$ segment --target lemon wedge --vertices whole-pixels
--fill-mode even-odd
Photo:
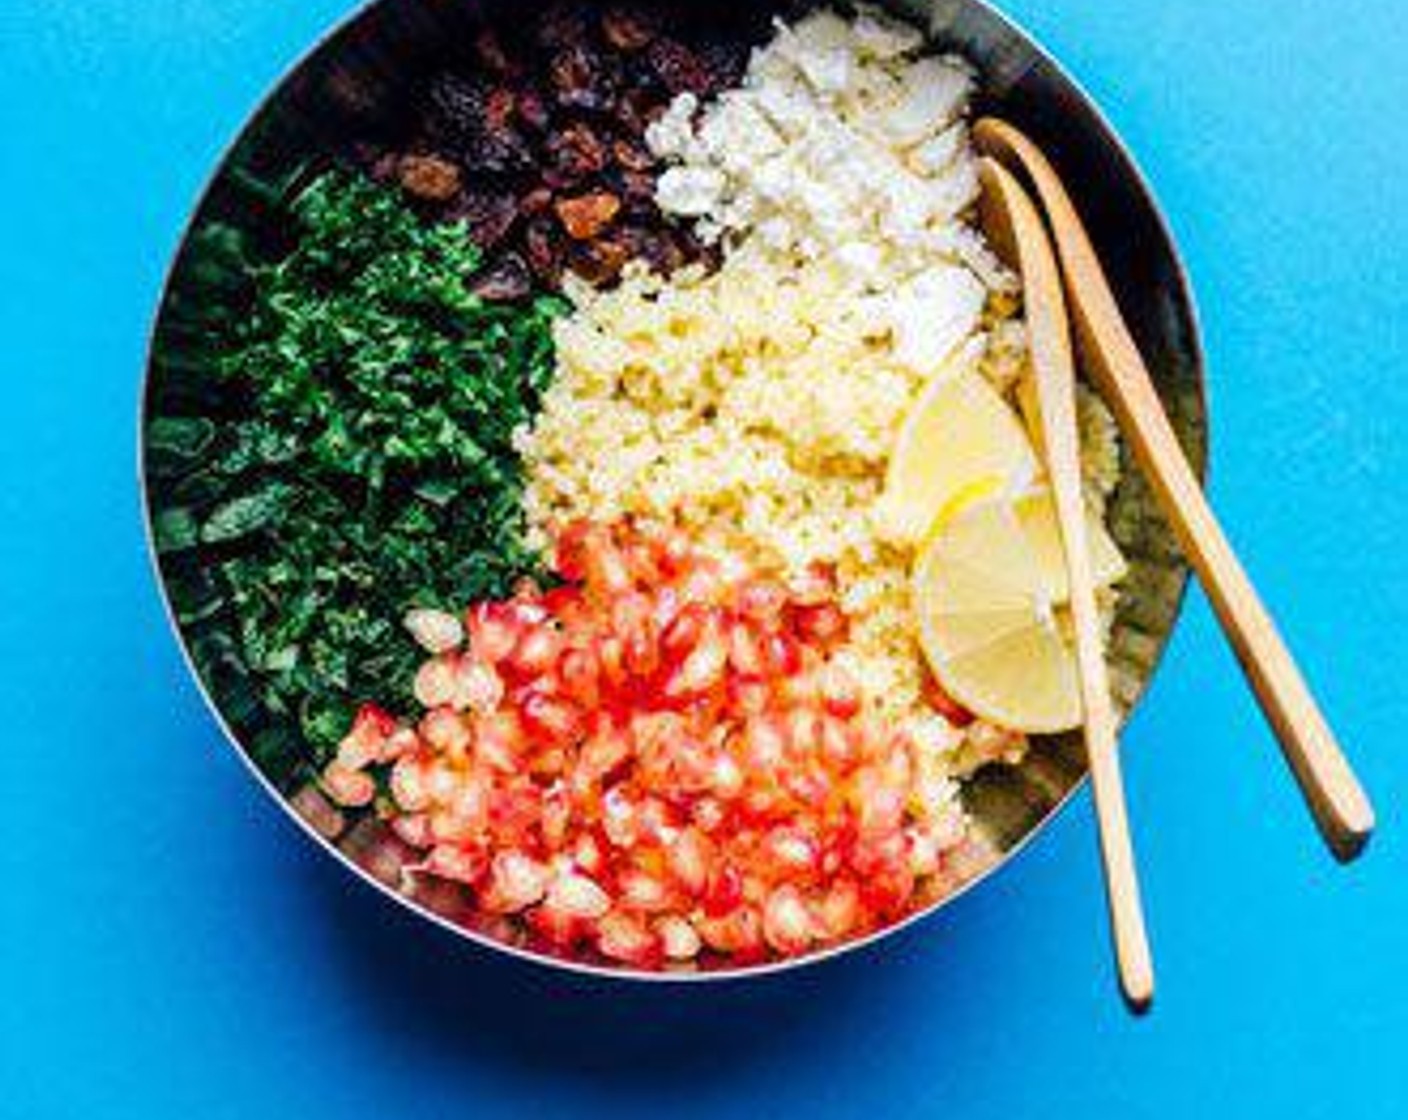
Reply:
[[[1050,493],[1043,489],[1021,497],[996,496],[971,502],[938,524],[922,550],[914,569],[914,599],[920,626],[920,642],[930,666],[946,691],[975,714],[1003,726],[1030,733],[1053,733],[1078,726],[1081,714],[1074,648],[1058,616],[1070,595],[1059,532]],[[1097,583],[1111,584],[1124,573],[1124,560],[1098,519],[1090,518],[1091,548]]]
[[[874,516],[877,531],[889,541],[916,546],[929,535],[934,526],[981,497],[1018,493],[1030,486],[1040,468],[1028,436],[1014,410],[982,376],[971,369],[961,368],[938,375],[920,397],[900,432]]]

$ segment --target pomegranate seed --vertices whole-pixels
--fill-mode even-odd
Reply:
[[[491,666],[495,666],[510,656],[517,645],[520,634],[520,626],[504,604],[492,603],[480,603],[470,613],[468,619],[470,647],[477,658]]]
[[[544,795],[541,816],[539,823],[544,844],[551,850],[560,850],[566,843],[570,834],[572,811],[568,799],[560,788],[550,790]]]
[[[732,800],[740,795],[745,785],[745,777],[736,760],[728,753],[720,752],[714,758],[709,777],[709,787],[716,796],[725,800]]]
[[[525,746],[524,730],[517,716],[510,711],[501,711],[474,721],[473,728],[474,753],[477,760],[484,765],[506,774],[517,772],[519,755]]]
[[[544,896],[550,877],[548,869],[542,864],[521,852],[509,849],[494,857],[490,870],[490,881],[479,902],[485,909],[497,913],[513,913],[537,902]]]
[[[775,678],[795,676],[801,668],[802,660],[800,648],[797,642],[786,634],[768,634],[762,644],[764,671],[765,675]]]
[[[631,964],[647,967],[658,962],[661,952],[660,940],[638,918],[618,911],[611,911],[599,920],[597,944],[599,951],[605,956]]]
[[[371,776],[359,770],[353,769],[335,760],[325,768],[322,775],[322,784],[330,799],[344,807],[360,807],[370,803],[375,794],[375,783]]]
[[[667,886],[657,878],[639,869],[627,868],[617,875],[618,903],[628,909],[655,912],[667,909],[671,901]]]
[[[583,743],[578,760],[579,767],[594,778],[604,780],[608,778],[630,757],[632,750],[630,739],[625,733],[612,728],[595,735]]]
[[[772,690],[766,682],[736,677],[730,677],[727,690],[728,703],[734,714],[744,716],[759,715],[766,711],[772,700]]]
[[[442,843],[435,846],[418,869],[439,877],[473,885],[483,876],[487,866],[487,860],[481,852],[473,851],[460,846]]]
[[[835,603],[824,603],[819,605],[798,607],[794,615],[794,625],[797,632],[803,639],[826,646],[831,646],[843,639],[846,633],[847,625],[845,615]]]
[[[456,759],[461,759],[471,743],[471,733],[463,719],[450,707],[439,707],[427,713],[419,725],[419,736],[434,750],[443,752]]]
[[[413,728],[399,728],[383,741],[378,756],[378,762],[391,763],[420,748],[421,742],[417,733]]]
[[[788,769],[785,774],[783,783],[788,793],[804,804],[819,808],[825,805],[831,798],[833,787],[832,779],[823,767],[814,763],[800,767],[795,766]]]
[[[625,653],[624,644],[620,638],[609,634],[598,642],[597,651],[601,672],[601,679],[607,688],[619,691],[627,684],[628,677],[625,665]]]
[[[528,925],[551,945],[561,949],[569,948],[587,936],[589,923],[583,919],[562,911],[545,902],[528,911],[526,917]]]
[[[841,769],[848,769],[854,765],[859,757],[859,750],[853,730],[842,718],[834,715],[822,716],[820,724],[820,750],[822,758],[831,766]]]
[[[403,811],[414,813],[427,808],[431,801],[426,779],[427,769],[423,761],[416,756],[408,755],[398,760],[392,768],[390,780],[391,792],[397,804]]]
[[[663,533],[660,544],[659,559],[662,567],[667,574],[678,574],[686,568],[694,553],[694,547],[687,533],[677,529],[670,529]]]
[[[558,670],[563,692],[578,704],[586,708],[595,708],[599,701],[598,665],[591,653],[585,649],[570,649],[563,654]]]
[[[716,798],[706,797],[700,799],[695,803],[691,815],[693,821],[701,829],[706,832],[713,832],[720,828],[727,818],[727,810]]]
[[[765,669],[764,657],[758,638],[747,624],[738,621],[729,628],[728,637],[728,652],[729,664],[734,671],[746,677],[758,677],[764,675]]]
[[[744,763],[749,772],[755,775],[771,775],[783,767],[788,744],[787,736],[778,718],[765,716],[750,719],[745,726],[741,745],[744,756]]]
[[[397,730],[395,719],[377,705],[364,703],[358,711],[350,731],[340,742],[337,754],[338,760],[350,769],[359,769],[379,759],[383,745]]]
[[[450,703],[457,710],[471,710],[482,715],[494,711],[503,699],[504,685],[498,674],[486,664],[472,656],[462,656],[455,667],[453,692]]]
[[[814,924],[822,937],[828,940],[837,940],[848,936],[856,927],[860,919],[861,909],[860,891],[853,880],[843,878],[833,882],[825,894],[813,909]]]
[[[667,850],[667,860],[669,871],[681,887],[691,895],[697,895],[704,891],[708,885],[710,864],[714,855],[714,846],[698,827],[688,826],[683,828]]]
[[[695,958],[703,945],[699,935],[689,921],[677,915],[666,915],[656,920],[655,929],[659,936],[664,956],[673,961],[686,961]]]
[[[543,693],[530,692],[522,703],[522,713],[524,725],[529,731],[545,738],[550,742],[561,742],[575,740],[579,733],[580,727],[577,711],[570,703]]]
[[[715,604],[720,601],[724,587],[723,579],[716,563],[707,558],[695,557],[686,566],[678,588],[681,599],[688,603],[705,604]]]
[[[745,582],[740,588],[737,597],[738,610],[744,617],[769,629],[775,628],[781,621],[788,597],[787,589],[777,581],[766,579],[756,579]]]
[[[773,877],[779,879],[794,879],[808,877],[818,868],[819,854],[816,844],[803,832],[794,828],[781,827],[773,829],[765,838],[763,852]]]
[[[732,954],[737,961],[746,961],[760,955],[765,947],[761,919],[757,910],[747,906],[741,906],[723,915],[703,917],[694,923],[700,937],[705,944],[718,952]]]
[[[586,576],[585,558],[590,538],[601,530],[583,519],[569,524],[555,535],[554,564],[557,571],[563,578],[573,582],[581,582]]]
[[[818,712],[809,708],[797,707],[786,715],[786,734],[787,748],[794,758],[806,758],[816,754],[821,744],[822,720]]]
[[[795,603],[805,606],[822,605],[835,595],[835,585],[832,573],[818,565],[813,565],[804,572],[793,576],[789,581],[788,587],[791,597]]]
[[[728,913],[738,906],[743,900],[743,879],[737,868],[730,864],[725,863],[714,867],[710,872],[702,901],[705,914],[715,917]]]
[[[413,693],[417,702],[424,708],[435,708],[450,704],[455,697],[456,685],[455,667],[448,657],[440,656],[425,662],[416,673],[413,684]]]
[[[305,785],[292,797],[290,802],[301,818],[309,824],[318,834],[328,839],[335,839],[342,832],[345,825],[345,817],[315,784],[310,783]]]
[[[597,874],[605,867],[605,860],[601,845],[591,833],[582,833],[578,838],[574,848],[573,857],[576,866],[588,874]]]
[[[417,644],[431,654],[442,654],[458,648],[464,640],[464,629],[460,620],[453,615],[441,610],[416,607],[407,613],[404,620],[405,627]]]
[[[594,880],[584,875],[569,872],[554,879],[548,889],[544,905],[566,915],[580,919],[596,919],[607,913],[611,905],[611,898]]]
[[[705,630],[709,612],[698,603],[688,603],[682,607],[664,630],[661,641],[662,650],[671,659],[680,659],[687,655],[698,643]]]
[[[631,804],[621,786],[615,786],[604,795],[602,804],[603,814],[602,827],[607,839],[615,846],[623,848],[633,846],[639,834],[635,807]]]
[[[885,834],[897,829],[901,824],[908,795],[908,786],[892,782],[882,769],[872,765],[857,771],[853,779],[854,787],[853,799],[856,805],[857,821],[863,834]]]
[[[832,661],[820,667],[816,675],[823,704],[831,715],[843,720],[853,718],[861,709],[861,693],[858,685],[848,672]]]
[[[764,906],[762,920],[764,937],[775,950],[785,956],[797,955],[809,947],[813,938],[810,914],[798,890],[790,884],[775,889],[768,897]]]
[[[705,692],[721,682],[728,657],[726,645],[717,632],[709,632],[702,636],[699,643],[687,657],[665,686],[666,695],[676,697]]]
[[[526,632],[508,658],[506,663],[511,669],[522,677],[531,679],[547,673],[555,664],[561,650],[561,639],[554,630],[546,626],[532,628]]]
[[[633,584],[628,567],[623,556],[614,546],[604,541],[595,547],[590,548],[585,558],[585,584],[594,595],[606,602],[631,590]]]

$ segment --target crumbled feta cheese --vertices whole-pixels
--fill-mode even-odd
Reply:
[[[725,176],[721,171],[707,167],[683,166],[670,168],[661,174],[657,183],[657,197],[662,208],[681,216],[698,217],[709,214],[719,202],[725,185]]]
[[[963,218],[980,189],[963,115],[973,84],[973,73],[959,60],[920,55],[922,37],[913,29],[865,9],[851,21],[825,10],[779,27],[773,40],[754,54],[744,84],[701,108],[692,96],[679,97],[647,136],[653,151],[675,164],[658,179],[657,202],[669,213],[696,220],[700,237],[735,245],[750,238],[782,258],[828,258],[857,293],[883,295],[875,304],[877,333],[890,333],[902,361],[938,362],[963,339],[954,332],[975,331],[987,290],[1010,291],[1013,279],[986,250],[981,237]]]

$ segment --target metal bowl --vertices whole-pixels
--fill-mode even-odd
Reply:
[[[1132,159],[1089,98],[1038,44],[982,0],[884,0],[882,6],[928,30],[934,46],[962,53],[980,69],[982,92],[977,111],[998,113],[1022,128],[1048,152],[1085,207],[1084,215],[1185,450],[1201,475],[1206,463],[1204,376],[1196,317],[1185,273],[1152,194]],[[478,15],[506,6],[506,0],[378,0],[359,11],[316,46],[269,95],[216,170],[197,208],[166,284],[150,350],[144,395],[141,467],[149,541],[153,541],[157,515],[150,478],[156,455],[146,422],[173,396],[189,390],[193,372],[177,345],[182,307],[201,297],[189,265],[194,232],[211,217],[257,230],[262,219],[258,196],[247,189],[251,177],[275,177],[377,122],[403,91],[400,76],[421,70]],[[373,817],[333,813],[314,788],[275,772],[252,738],[236,732],[246,721],[217,682],[197,675],[206,701],[235,749],[273,799],[350,872],[422,916],[477,943],[524,958],[585,972],[640,979],[692,979],[753,975],[831,957],[887,935],[946,904],[1008,861],[1069,799],[1086,777],[1082,746],[1076,734],[1039,739],[1020,765],[989,764],[964,784],[964,801],[981,834],[980,854],[965,871],[965,881],[906,920],[868,937],[786,962],[651,973],[547,956],[483,923],[458,888],[399,873],[410,853]],[[1124,478],[1112,501],[1111,528],[1131,563],[1109,649],[1117,701],[1127,713],[1147,686],[1178,615],[1188,572],[1173,535],[1156,507],[1151,488],[1125,449]],[[170,574],[153,545],[152,554],[174,628],[194,674],[191,625],[171,596]],[[766,17],[770,5],[756,0],[757,15]]]

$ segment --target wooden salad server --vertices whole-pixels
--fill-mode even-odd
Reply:
[[[1207,593],[1327,844],[1340,860],[1351,860],[1362,851],[1374,828],[1375,813],[1272,620],[1226,538],[1173,431],[1146,366],[1127,327],[1089,237],[1062,182],[1040,149],[1016,128],[992,117],[977,121],[972,133],[978,149],[1026,178],[1045,213],[1058,253],[1077,336],[1088,370],[1111,405]]]
[[[1112,704],[1096,597],[1081,476],[1076,406],[1076,379],[1071,337],[1056,257],[1035,204],[1011,174],[997,162],[984,158],[980,164],[982,225],[1003,260],[1021,274],[1025,314],[1047,468],[1067,567],[1086,748],[1093,789],[1109,913],[1120,982],[1127,1003],[1137,1014],[1147,1010],[1153,997],[1154,978],[1130,836],[1116,738],[1116,718]]]

